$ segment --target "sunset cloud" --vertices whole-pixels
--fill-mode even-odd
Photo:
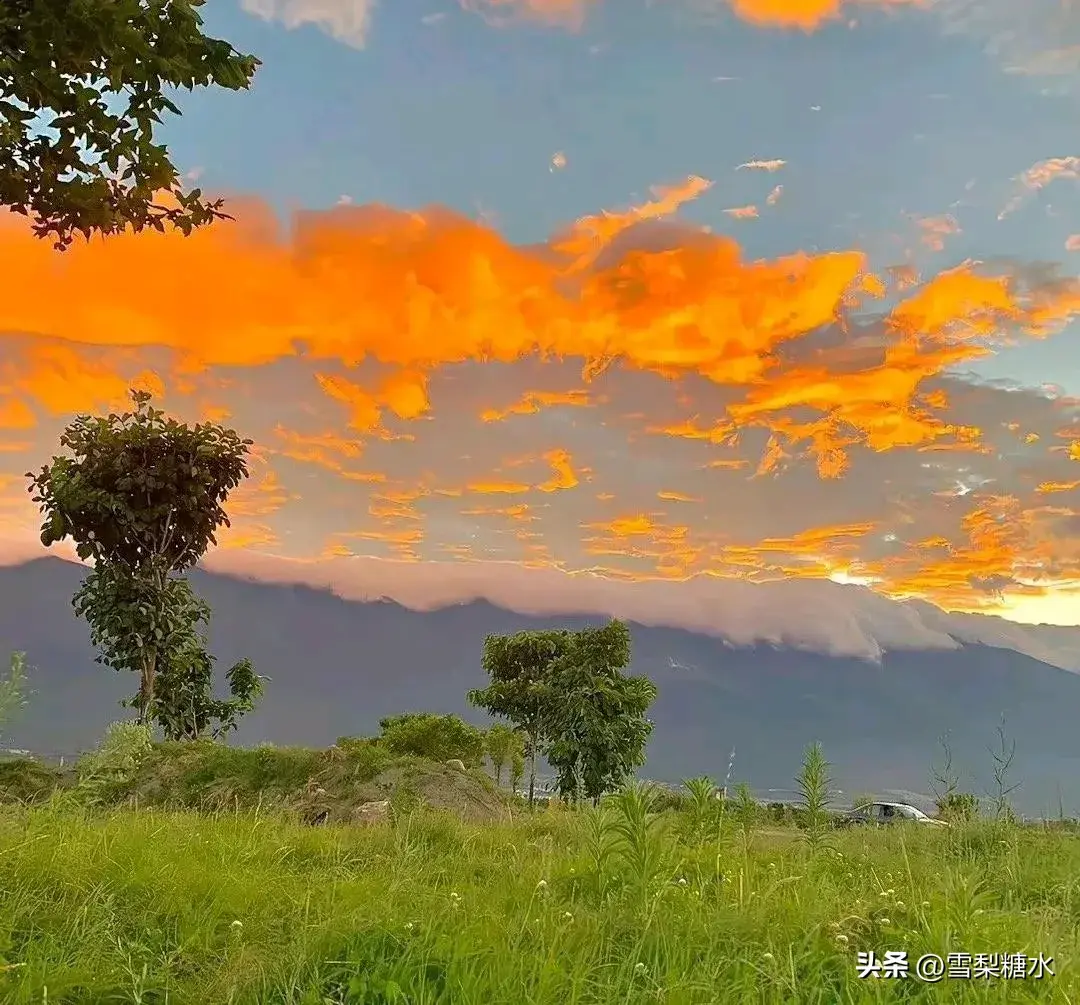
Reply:
[[[1006,341],[1050,337],[1080,308],[1077,282],[1031,266],[964,262],[920,280],[907,268],[875,271],[857,249],[748,261],[733,238],[674,220],[678,210],[710,189],[707,179],[691,178],[656,189],[643,203],[587,215],[559,230],[542,246],[517,247],[489,227],[437,207],[417,213],[364,205],[298,214],[286,229],[257,201],[238,202],[236,220],[184,236],[147,232],[74,247],[60,259],[15,218],[0,219],[0,258],[14,294],[0,303],[0,441],[0,475],[10,482],[53,452],[60,427],[76,412],[112,409],[133,383],[150,388],[166,407],[189,419],[216,412],[257,442],[251,478],[229,503],[235,524],[221,539],[233,562],[267,553],[298,563],[357,557],[409,562],[508,563],[622,581],[839,579],[866,583],[887,596],[924,598],[957,610],[987,610],[1079,582],[1080,405],[1057,392],[980,385],[961,372]],[[35,514],[23,498],[0,512],[4,539],[36,537]],[[128,276],[122,292],[109,277]]]
[[[686,9],[708,14],[730,12],[744,21],[761,26],[813,30],[827,22],[851,15],[868,7],[897,7],[923,4],[930,0],[682,0]],[[580,28],[592,10],[599,6],[601,0],[459,0],[463,9],[482,14],[501,24],[513,19],[529,19],[549,24]]]

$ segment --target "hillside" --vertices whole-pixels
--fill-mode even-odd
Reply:
[[[950,730],[955,764],[965,774],[964,784],[981,789],[992,784],[990,747],[1003,713],[1009,739],[1017,744],[1011,779],[1022,783],[1013,800],[1025,814],[1057,813],[1059,793],[1067,811],[1080,811],[1080,749],[1074,725],[1080,717],[1080,676],[1008,649],[982,646],[888,652],[880,663],[770,646],[734,647],[717,638],[679,629],[635,625],[633,671],[651,675],[661,691],[653,712],[656,726],[645,774],[669,781],[705,772],[722,779],[733,747],[736,751],[734,776],[759,790],[790,788],[806,743],[821,739],[839,785],[847,791],[901,789],[927,792],[937,737]],[[598,619],[555,616],[533,618],[478,601],[420,613],[388,601],[358,604],[306,587],[260,584],[199,572],[193,582],[216,611],[211,643],[223,664],[247,654],[271,680],[263,706],[245,720],[236,741],[325,746],[341,735],[376,732],[379,717],[408,709],[455,712],[483,721],[464,701],[465,691],[484,682],[478,659],[484,634],[557,624],[575,627]],[[133,681],[93,663],[86,627],[71,614],[70,599],[83,573],[76,565],[45,559],[0,570],[0,646],[26,650],[36,671],[30,707],[9,731],[4,744],[44,752],[74,752],[96,743],[106,723],[123,715],[115,701],[133,690]]]

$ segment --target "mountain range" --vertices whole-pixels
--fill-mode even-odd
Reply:
[[[1080,814],[1080,629],[1020,626],[991,617],[946,614],[928,604],[900,604],[861,588],[821,582],[799,596],[836,620],[839,609],[860,631],[856,654],[763,632],[712,631],[632,620],[634,655],[631,671],[652,677],[660,692],[651,714],[656,723],[643,776],[671,782],[703,773],[723,781],[734,751],[732,781],[745,780],[756,790],[791,791],[806,744],[821,741],[837,787],[850,792],[931,791],[933,761],[943,758],[939,739],[946,734],[962,788],[984,794],[995,789],[993,751],[1016,749],[1005,785],[1019,784],[1010,801],[1028,815]],[[481,724],[486,718],[465,701],[466,690],[485,684],[479,658],[484,635],[543,627],[579,627],[605,620],[599,611],[515,611],[478,597],[421,609],[385,598],[357,601],[311,585],[259,581],[197,570],[192,583],[214,610],[210,642],[221,666],[247,655],[270,681],[262,705],[244,720],[234,742],[327,745],[340,736],[374,733],[380,716],[407,710],[454,712]],[[86,625],[75,618],[69,601],[86,570],[56,557],[0,568],[0,648],[26,651],[33,672],[29,705],[5,730],[3,746],[67,755],[93,746],[109,722],[128,715],[116,703],[136,688],[133,678],[95,664]],[[757,610],[784,613],[784,584],[749,585]]]

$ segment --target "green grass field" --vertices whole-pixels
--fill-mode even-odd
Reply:
[[[811,842],[800,829],[763,823],[717,801],[651,813],[645,793],[633,789],[592,810],[515,808],[500,819],[477,820],[396,803],[391,819],[372,825],[307,826],[275,805],[258,808],[231,791],[232,810],[167,809],[149,804],[88,807],[38,786],[36,803],[7,803],[0,814],[0,996],[3,1003],[173,1003],[177,1005],[383,1003],[642,1003],[952,1001],[1080,1001],[1074,969],[1080,924],[1080,839],[1066,829],[980,822],[944,828],[829,829]],[[902,951],[914,962],[921,954],[1042,954],[1053,959],[1054,976],[919,979],[858,977],[857,952]]]

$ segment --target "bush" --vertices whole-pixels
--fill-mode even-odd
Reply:
[[[81,757],[76,766],[76,793],[90,803],[103,802],[132,782],[142,765],[153,749],[151,727],[133,721],[122,721],[109,724],[99,747]]]
[[[957,792],[951,792],[937,800],[937,806],[940,816],[947,821],[966,821],[971,820],[978,816],[980,807],[978,796],[971,793]]]
[[[379,738],[339,737],[335,745],[347,758],[357,780],[362,781],[371,781],[386,766],[392,754],[385,746],[380,744]]]
[[[14,802],[33,803],[46,799],[62,784],[63,778],[60,772],[31,758],[13,758],[0,760],[0,802]]]
[[[392,753],[420,757],[435,761],[459,759],[467,766],[478,766],[482,761],[485,751],[484,733],[481,729],[466,722],[456,715],[428,713],[406,713],[380,720],[382,744]]]

